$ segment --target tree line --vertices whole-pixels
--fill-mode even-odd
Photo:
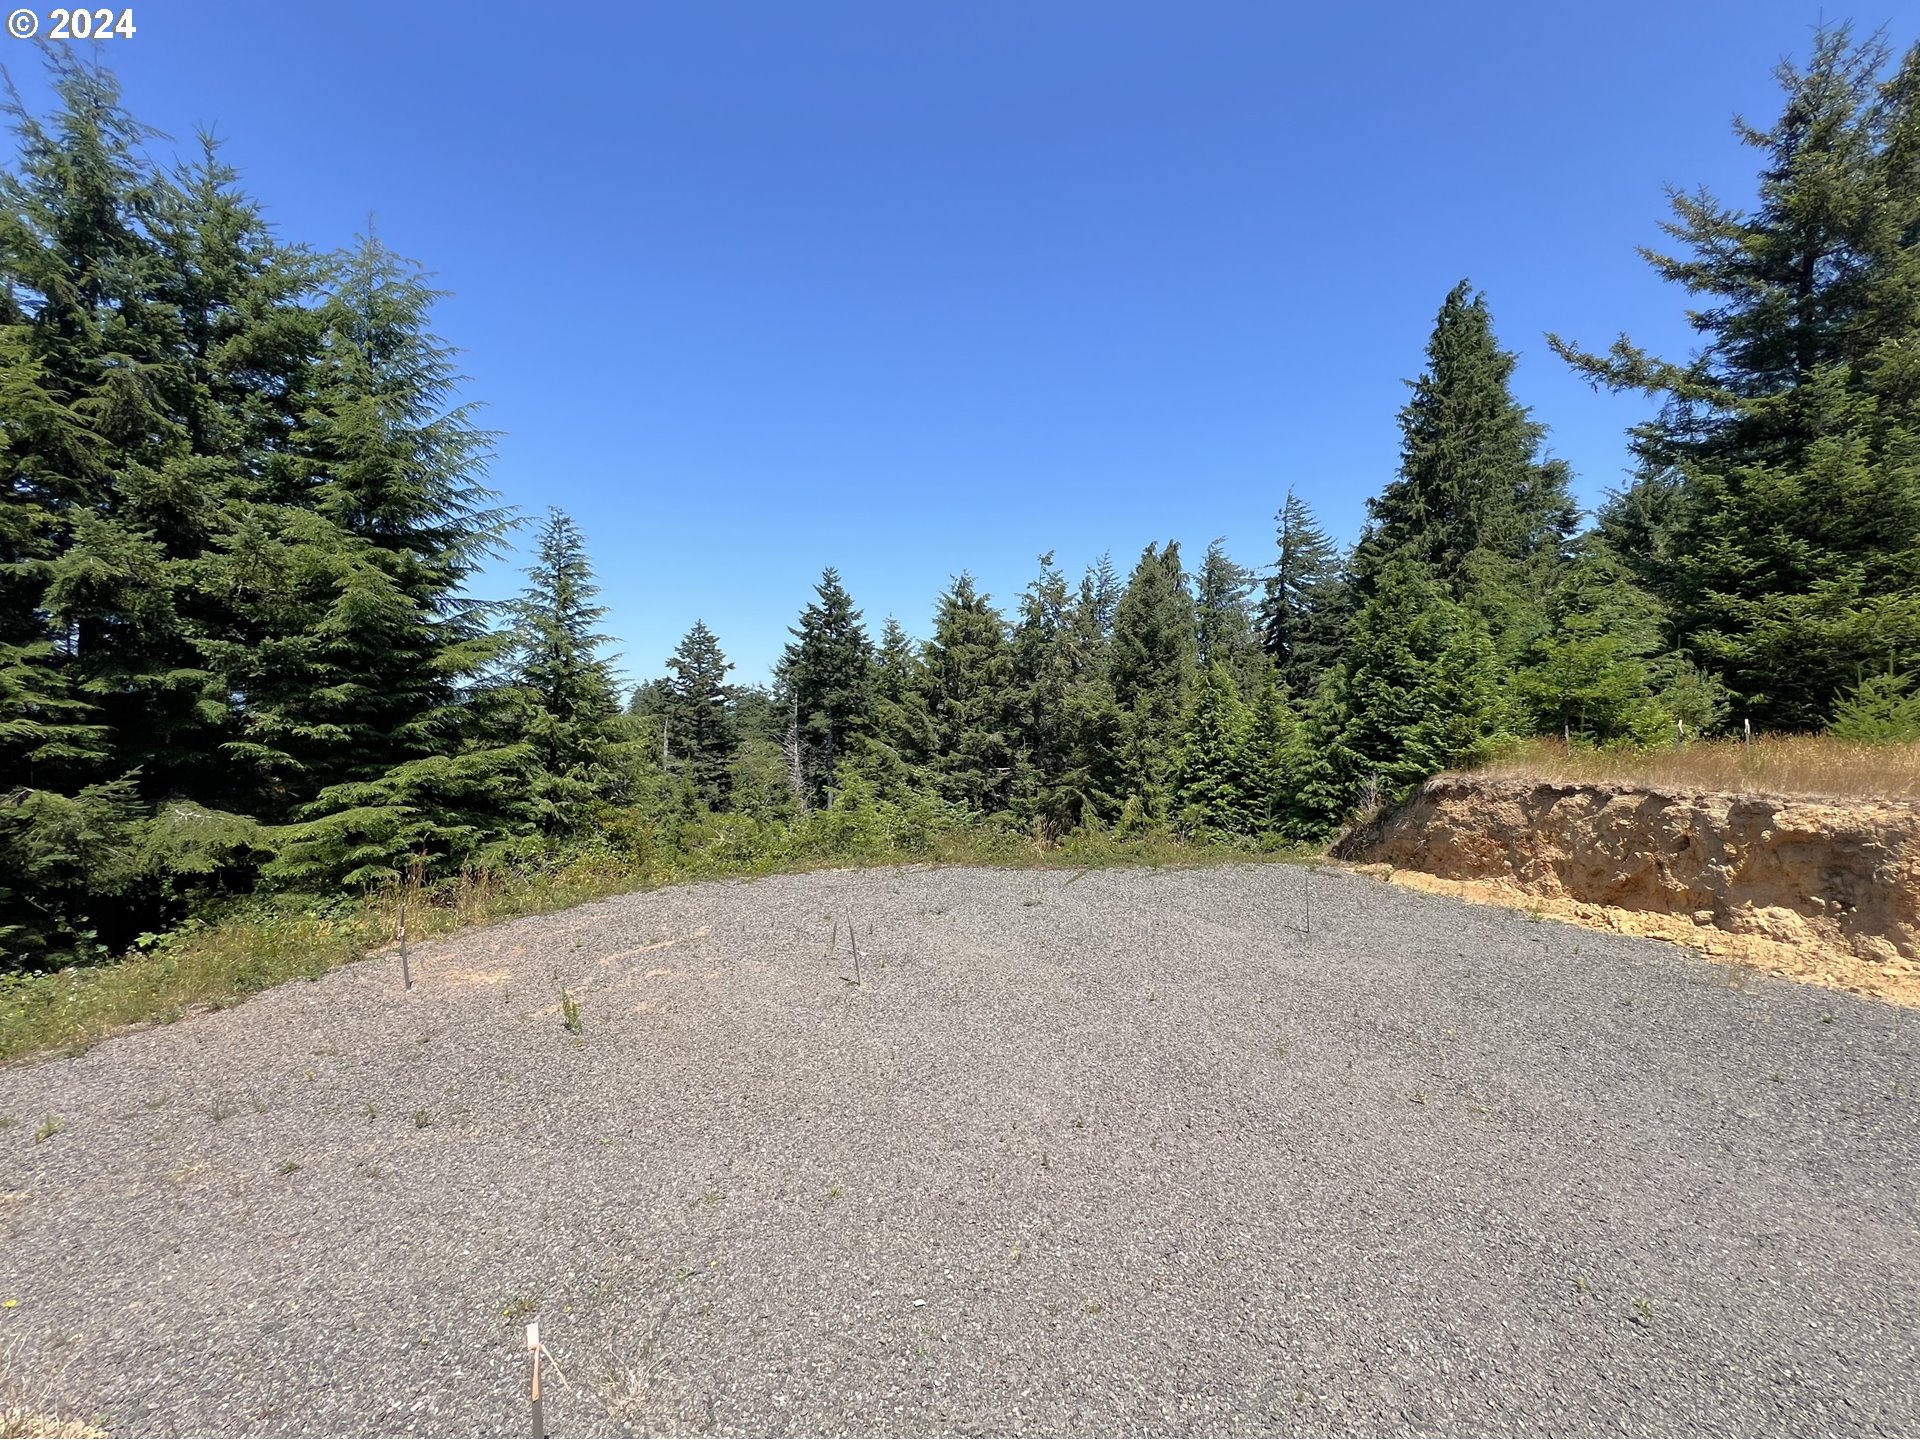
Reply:
[[[1676,191],[1656,271],[1686,292],[1699,347],[1684,361],[1657,358],[1624,337],[1600,353],[1552,336],[1552,349],[1597,385],[1656,397],[1658,413],[1631,434],[1636,476],[1583,527],[1566,470],[1519,399],[1485,297],[1464,281],[1445,296],[1400,420],[1400,461],[1354,546],[1337,545],[1294,491],[1279,497],[1273,548],[1250,568],[1213,543],[1196,564],[1170,539],[1071,579],[1046,554],[1023,592],[1000,604],[963,573],[939,596],[927,636],[867,623],[834,569],[825,570],[769,686],[735,685],[719,637],[697,623],[652,682],[618,696],[585,539],[564,514],[546,516],[523,594],[490,604],[469,583],[517,522],[484,483],[492,439],[462,402],[453,349],[432,331],[433,288],[373,233],[328,253],[276,237],[210,139],[187,162],[159,167],[106,70],[56,59],[52,113],[7,106],[17,142],[0,194],[0,966],[31,969],[105,956],[222,898],[262,891],[336,895],[463,867],[533,863],[568,847],[666,844],[686,824],[788,825],[866,805],[925,810],[1054,839],[1081,830],[1192,832],[1276,845],[1324,839],[1360,806],[1531,733],[1587,744],[1655,744],[1740,723],[1898,741],[1920,732],[1920,58],[1833,28],[1779,75],[1785,102],[1772,128],[1737,127],[1760,164],[1750,205]]]

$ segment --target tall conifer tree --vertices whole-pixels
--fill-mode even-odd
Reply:
[[[783,678],[799,708],[801,739],[807,753],[807,769],[815,803],[822,803],[837,780],[837,760],[871,724],[873,647],[836,570],[829,566],[816,587],[816,600],[805,607],[783,659]]]
[[[732,668],[713,633],[698,620],[666,663],[673,673],[667,710],[668,746],[704,804],[717,811],[726,803],[729,770],[739,741],[725,676]]]
[[[1663,411],[1634,434],[1641,470],[1633,490],[1613,504],[1604,527],[1627,561],[1671,605],[1678,641],[1716,669],[1757,724],[1801,728],[1820,725],[1845,689],[1889,664],[1902,673],[1920,668],[1920,361],[1920,53],[1919,45],[1883,80],[1889,56],[1877,38],[1857,45],[1843,26],[1819,31],[1806,67],[1782,64],[1777,75],[1786,97],[1778,120],[1765,131],[1737,121],[1736,134],[1761,157],[1757,201],[1751,210],[1725,205],[1704,191],[1671,194],[1674,254],[1648,254],[1656,272],[1700,300],[1689,314],[1702,346],[1687,362],[1661,360],[1622,337],[1606,355],[1591,355],[1556,337],[1556,350],[1597,383],[1660,397]]]
[[[1266,580],[1260,612],[1260,642],[1288,691],[1297,698],[1312,694],[1321,677],[1338,657],[1343,637],[1346,601],[1340,549],[1319,526],[1306,502],[1290,488],[1276,519],[1277,556]]]

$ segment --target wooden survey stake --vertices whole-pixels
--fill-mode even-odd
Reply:
[[[545,1440],[546,1433],[541,1386],[541,1361],[542,1353],[537,1322],[527,1325],[527,1346],[531,1368],[531,1434],[538,1440]]]

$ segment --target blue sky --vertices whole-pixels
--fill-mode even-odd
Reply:
[[[1688,347],[1682,297],[1657,283],[1634,247],[1658,242],[1667,184],[1750,196],[1755,158],[1731,138],[1729,117],[1774,118],[1773,64],[1804,53],[1818,7],[1765,1],[1625,4],[1330,4],[1019,0],[571,5],[164,0],[134,6],[138,35],[101,46],[137,115],[181,141],[212,125],[285,236],[336,245],[376,216],[382,235],[454,292],[437,313],[501,439],[491,481],[514,506],[565,508],[588,532],[628,676],[651,676],[696,617],[715,629],[744,680],[763,679],[823,564],[837,565],[875,630],[889,612],[923,635],[934,596],[962,568],[1010,603],[1049,548],[1073,572],[1106,549],[1125,570],[1146,542],[1176,537],[1196,558],[1215,535],[1245,564],[1268,562],[1273,512],[1290,484],[1347,540],[1396,462],[1395,417],[1441,296],[1463,275],[1486,290],[1503,343],[1521,354],[1516,384],[1593,504],[1625,474],[1624,432],[1645,402],[1596,395],[1545,350],[1548,329],[1601,345],[1620,332],[1676,353]],[[0,38],[0,55],[31,103],[45,92],[31,47]],[[519,584],[510,557],[481,586],[502,595]]]

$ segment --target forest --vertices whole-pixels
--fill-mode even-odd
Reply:
[[[735,684],[721,638],[696,623],[655,679],[621,695],[608,659],[588,539],[565,514],[513,514],[486,485],[492,438],[476,419],[424,271],[369,233],[337,252],[280,237],[212,140],[165,167],[106,69],[55,59],[50,114],[9,104],[15,146],[0,192],[0,970],[24,975],[110,959],[224,906],[369,894],[393,883],[707,844],[760,853],[803,828],[882,827],[903,851],[943,828],[1017,836],[1043,848],[1085,835],[1152,835],[1270,849],[1313,843],[1441,769],[1484,761],[1526,735],[1586,746],[1660,746],[1739,729],[1920,740],[1920,56],[1832,27],[1781,72],[1777,119],[1736,130],[1757,165],[1754,193],[1736,203],[1676,190],[1653,266],[1699,337],[1692,355],[1662,358],[1624,338],[1548,337],[1555,355],[1597,386],[1651,397],[1654,417],[1631,432],[1635,478],[1587,517],[1513,382],[1487,297],[1464,279],[1442,298],[1398,421],[1401,457],[1348,548],[1280,481],[1272,549],[1238,557],[1160,539],[1073,577],[1042,555],[1024,592],[996,600],[962,573],[938,596],[928,635],[864,613],[830,565],[801,615],[766,617],[792,635],[771,685]],[[522,524],[537,527],[537,554],[518,596],[476,595],[476,570]]]

